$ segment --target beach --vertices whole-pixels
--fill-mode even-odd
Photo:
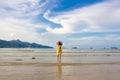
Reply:
[[[29,49],[31,48],[23,49],[19,49],[5,48],[1,49],[0,50],[0,80],[120,80],[119,73],[120,75],[120,50],[90,50],[64,49],[63,51],[62,58],[61,60],[57,60],[56,57],[55,49]]]

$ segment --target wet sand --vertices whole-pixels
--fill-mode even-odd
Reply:
[[[103,63],[105,64],[101,63],[90,63],[86,64],[76,63],[77,64],[73,63],[63,63],[60,61],[56,62],[58,63],[23,63],[17,62],[19,63],[14,62],[6,63],[0,63],[0,80],[120,80],[120,63]]]
[[[27,51],[21,52],[17,52],[22,54],[16,54],[16,52],[9,52],[3,53],[6,51],[4,51],[0,53],[0,80],[120,80],[120,53],[115,53],[101,54],[102,55],[95,53],[89,53],[83,54],[85,53],[71,55],[67,53],[64,53],[62,57],[62,60],[57,60],[54,54],[39,54],[39,51],[37,55],[35,52]],[[32,59],[32,57],[35,57],[35,59]],[[83,55],[81,56],[76,56],[78,55]],[[107,55],[109,54],[109,56]]]

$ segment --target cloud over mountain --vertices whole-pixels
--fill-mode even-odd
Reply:
[[[55,42],[61,39],[64,43],[64,46],[72,46],[76,45],[81,44],[80,46],[85,46],[92,44],[104,45],[106,43],[104,43],[108,38],[109,36],[109,43],[113,43],[116,45],[120,44],[118,41],[119,41],[120,27],[120,15],[119,17],[120,11],[120,1],[118,0],[98,0],[93,2],[85,1],[84,0],[80,2],[79,0],[70,0],[69,2],[62,0],[1,0],[0,5],[0,39],[9,40],[14,40],[19,39],[23,41],[33,42],[42,43],[46,45],[55,46]],[[94,41],[92,40],[96,40],[96,44],[90,42],[88,41]],[[98,34],[103,34],[106,33],[105,37]],[[100,40],[98,39],[103,39],[100,44]],[[110,40],[114,37],[114,41]],[[88,35],[92,33],[94,34],[92,35]],[[72,43],[70,44],[65,44],[66,43]],[[73,3],[77,3],[78,4],[73,4]],[[81,5],[86,4],[83,6]],[[68,4],[65,3],[70,3]],[[77,37],[75,36],[78,35]]]

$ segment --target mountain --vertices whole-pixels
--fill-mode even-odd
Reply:
[[[14,40],[8,41],[4,40],[0,40],[0,48],[53,48],[50,46],[42,45],[35,43],[23,42],[19,40]]]

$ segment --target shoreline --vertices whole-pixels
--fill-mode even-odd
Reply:
[[[90,63],[46,63],[32,62],[0,62],[0,66],[58,66],[56,65],[61,64],[61,66],[76,66],[89,65],[120,65],[120,62],[106,62],[102,63],[104,62]]]

